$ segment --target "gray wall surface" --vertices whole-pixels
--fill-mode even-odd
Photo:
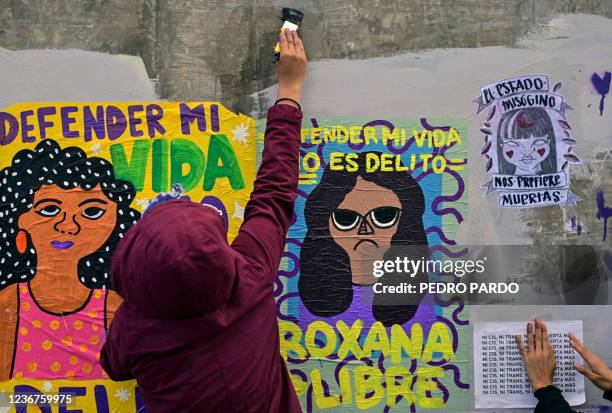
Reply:
[[[535,30],[557,13],[586,13],[612,17],[612,2],[608,0],[360,0],[327,1],[315,0],[244,0],[240,1],[166,0],[0,0],[0,46],[9,49],[76,49],[109,53],[136,55],[142,57],[150,77],[159,83],[158,96],[165,99],[201,100],[222,99],[229,108],[248,112],[250,102],[242,97],[273,84],[274,78],[271,51],[277,35],[281,7],[295,7],[305,12],[303,35],[311,60],[342,58],[359,59],[392,55],[401,52],[436,48],[477,47],[500,45],[514,45],[518,38],[530,30]]]

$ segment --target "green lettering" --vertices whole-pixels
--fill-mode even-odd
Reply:
[[[110,146],[111,157],[115,172],[117,178],[126,180],[132,183],[138,192],[143,190],[148,157],[150,149],[150,140],[135,140],[132,151],[131,161],[128,161],[127,156],[124,149],[123,144],[114,144]]]
[[[229,180],[231,188],[235,190],[246,188],[237,158],[232,146],[227,137],[223,134],[215,134],[211,136],[208,153],[209,159],[206,169],[203,185],[204,190],[208,191],[212,190],[218,178],[227,177]],[[218,164],[221,159],[221,165]]]
[[[152,160],[153,165],[152,170],[152,187],[154,192],[167,192],[169,187],[168,182],[168,155],[169,147],[167,139],[157,139],[153,141]]]
[[[181,183],[186,193],[195,188],[203,173],[206,161],[205,156],[197,144],[185,139],[176,139],[171,141],[171,183]],[[186,163],[189,167],[187,174],[183,175],[183,167]]]

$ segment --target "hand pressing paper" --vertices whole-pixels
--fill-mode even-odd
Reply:
[[[516,408],[535,407],[537,402],[527,376],[515,338],[518,333],[524,335],[523,342],[527,344],[526,329],[527,321],[519,322],[486,322],[474,324],[474,334],[475,408]],[[583,320],[575,321],[547,321],[549,341],[555,351],[557,363],[553,384],[560,389],[568,403],[573,406],[585,403],[584,377],[573,368],[574,362],[582,362],[581,358],[569,345],[568,334],[571,330],[582,342],[583,334]]]

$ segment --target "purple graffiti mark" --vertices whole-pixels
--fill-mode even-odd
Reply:
[[[443,370],[451,370],[453,373],[454,378],[454,382],[456,386],[462,389],[468,389],[470,388],[470,384],[462,382],[460,376],[461,372],[457,366],[450,364],[446,364],[448,365],[442,366]]]
[[[310,355],[308,354],[306,358],[302,359],[296,359],[287,355],[287,363],[294,364],[303,364],[310,360]]]
[[[456,353],[457,351],[458,346],[459,342],[458,332],[455,326],[452,322],[445,318],[438,315],[437,320],[447,324],[452,334],[453,338],[453,353]]]
[[[308,380],[307,374],[298,369],[292,369],[291,368],[290,373],[295,375],[299,377],[305,382],[309,381]]]
[[[420,118],[420,120],[422,127],[429,130],[433,130],[438,129],[446,131],[450,131],[451,127],[452,126],[433,126],[429,124],[427,118]]]
[[[572,230],[576,232],[579,235],[581,235],[582,227],[578,222],[577,224],[577,220],[576,216],[572,216],[570,219],[570,222]]]
[[[425,229],[425,234],[436,233],[444,243],[451,245],[456,245],[456,241],[447,238],[443,231],[440,227],[436,226],[432,226]]]
[[[308,387],[307,394],[307,413],[312,413],[313,411],[313,388],[312,384]]]
[[[281,270],[279,271],[279,275],[284,276],[288,278],[294,277],[299,271],[299,257],[293,253],[287,251],[283,253],[283,257],[285,257],[289,259],[289,260],[293,262],[293,266],[292,264],[293,269],[290,271]]]
[[[304,244],[302,242],[297,239],[293,238],[287,238],[286,243],[286,244],[290,244],[291,243],[299,247],[300,247]]]
[[[411,365],[410,366],[409,371],[414,374],[416,371],[417,365],[417,361],[416,359],[412,359],[411,361]]]
[[[447,307],[457,303],[457,307],[452,314],[452,318],[455,323],[459,325],[469,325],[469,320],[463,320],[459,319],[459,315],[463,310],[465,305],[463,301],[460,297],[452,297],[446,301],[442,300],[437,294],[435,298],[437,304],[443,307]]]
[[[459,258],[466,255],[468,251],[468,250],[469,249],[465,248],[460,251],[454,252],[451,251],[447,248],[441,245],[435,245],[430,248],[431,253],[432,252],[439,251],[443,253],[447,256],[451,258]]]
[[[601,95],[601,100],[600,98],[599,106],[600,116],[603,116],[604,104],[605,96],[610,92],[610,86],[612,78],[612,73],[605,71],[602,79],[599,74],[595,73],[591,76],[591,81],[597,93]]]
[[[444,384],[439,381],[439,379],[435,378],[431,380],[435,382],[436,382],[438,387],[442,392],[443,394],[443,399],[445,405],[448,402],[450,394],[449,395],[449,391]]]
[[[286,315],[281,312],[281,307],[282,303],[292,297],[298,297],[300,293],[296,292],[291,292],[284,295],[281,295],[278,299],[276,304],[277,310],[277,317],[282,320],[284,321],[288,321],[296,323],[298,322],[297,318],[293,316]]]
[[[297,195],[303,197],[304,199],[308,199],[309,196],[310,195],[305,192],[306,191],[300,190],[298,188]]]
[[[378,360],[378,367],[383,374],[385,372],[384,361],[384,356],[381,352],[379,359]]]
[[[281,295],[284,287],[282,283],[282,281],[278,276],[275,280],[275,286],[274,293],[274,297],[277,297]],[[279,270],[279,274],[280,276],[280,272]]]
[[[349,364],[350,361],[355,361],[356,359],[353,355],[349,355],[344,359],[337,363],[334,373],[335,378],[338,385],[340,384],[340,379],[339,377],[340,371],[344,366]]]
[[[455,178],[458,184],[458,188],[455,194],[448,196],[440,196],[435,199],[432,203],[432,211],[437,215],[453,214],[457,220],[460,224],[463,220],[463,216],[457,209],[453,208],[448,208],[438,209],[438,206],[443,202],[455,202],[460,199],[463,194],[465,190],[465,185],[463,180],[457,172],[448,170],[450,171],[446,171]]]
[[[330,396],[330,388],[326,381],[322,379],[321,381],[323,389],[323,392],[324,396]]]
[[[612,207],[605,206],[605,200],[603,190],[599,189],[596,193],[596,199],[597,207],[598,211],[596,215],[598,219],[603,219],[604,228],[603,229],[603,241],[606,241],[607,235],[607,222],[608,218],[612,216]]]

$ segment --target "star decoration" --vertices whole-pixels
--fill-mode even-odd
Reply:
[[[243,123],[237,125],[232,131],[233,136],[233,140],[243,143],[247,143],[247,139],[249,134],[249,129],[247,125]]]
[[[100,143],[99,142],[92,145],[91,150],[94,155],[98,155],[101,153],[102,149],[102,147]]]
[[[137,200],[136,201],[136,205],[138,205],[143,213],[148,206],[150,202],[151,201],[147,198],[142,198]]]
[[[124,402],[128,401],[131,397],[131,396],[128,390],[124,388],[120,388],[115,392],[114,396],[121,401]]]

